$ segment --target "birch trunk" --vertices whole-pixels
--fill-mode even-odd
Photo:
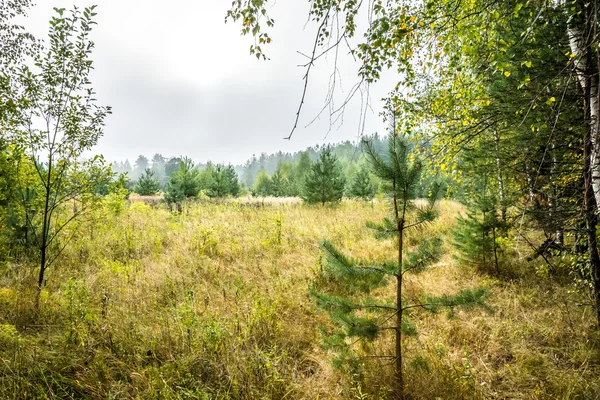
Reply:
[[[577,0],[574,5],[568,28],[568,38],[574,62],[574,70],[584,95],[584,120],[587,125],[587,130],[584,142],[584,172],[585,190],[584,199],[589,258],[596,306],[596,317],[600,328],[600,257],[598,253],[596,231],[598,206],[600,202],[600,166],[598,129],[599,117],[598,66],[599,66],[597,45],[598,5],[597,0],[587,4],[583,1]]]
[[[596,205],[600,203],[600,145],[599,134],[600,110],[598,73],[599,57],[595,41],[597,36],[597,1],[587,5],[585,1],[577,0],[575,4],[575,12],[582,12],[578,15],[573,15],[568,26],[568,36],[570,48],[573,55],[573,61],[574,71],[584,94],[588,129],[588,137],[590,141],[591,149],[590,157],[591,183]]]

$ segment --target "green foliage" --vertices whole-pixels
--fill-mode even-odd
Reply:
[[[72,236],[83,216],[99,204],[99,192],[112,181],[114,175],[102,157],[98,156],[80,162],[81,155],[96,145],[103,133],[104,119],[111,112],[109,108],[96,105],[95,93],[89,79],[93,64],[90,58],[95,44],[89,38],[94,23],[95,7],[85,8],[82,12],[75,7],[68,15],[64,9],[55,9],[55,14],[50,21],[48,42],[44,44],[40,42],[35,53],[30,55],[33,66],[18,62],[14,67],[7,67],[2,59],[2,78],[7,90],[3,92],[3,102],[12,104],[10,113],[0,112],[2,129],[8,141],[21,154],[28,158],[27,162],[18,162],[18,201],[28,234],[32,234],[32,244],[39,252],[38,298],[45,280],[45,270],[54,263]],[[14,61],[22,61],[18,56]],[[10,121],[4,119],[10,115]]]
[[[345,179],[338,164],[337,157],[332,154],[331,150],[328,146],[322,152],[318,160],[311,167],[310,173],[306,177],[303,195],[303,199],[308,203],[320,203],[323,205],[328,202],[339,202],[342,198],[345,185]]]
[[[192,198],[197,196],[201,189],[200,172],[195,167],[192,160],[188,158],[183,158],[179,163],[179,169],[171,174],[165,195],[165,199],[169,202],[178,202],[188,198]]]
[[[240,187],[237,175],[232,165],[225,166],[220,164],[218,164],[210,169],[210,179],[206,186],[206,194],[210,197],[214,197],[218,198],[225,197],[230,195],[234,197],[238,196],[240,192]]]
[[[309,153],[306,151],[300,153],[300,157],[296,166],[295,171],[295,178],[296,188],[295,192],[301,195],[303,192],[306,178],[310,172],[312,163]]]
[[[498,250],[497,238],[499,238],[502,230],[502,223],[498,218],[498,213],[496,201],[492,196],[475,196],[466,215],[457,217],[457,226],[451,231],[452,235],[452,243],[459,253],[457,257],[461,263],[468,265],[476,266],[484,270],[489,270],[493,266],[495,271],[499,272],[498,258],[497,254]]]
[[[416,325],[409,319],[409,311],[414,308],[433,311],[441,307],[450,308],[482,304],[487,292],[483,290],[463,291],[454,296],[432,297],[423,302],[420,296],[411,298],[403,294],[403,280],[406,273],[421,273],[439,260],[442,253],[442,242],[438,237],[426,237],[424,227],[437,216],[434,207],[441,190],[440,185],[434,185],[426,204],[416,204],[422,165],[418,160],[414,159],[409,145],[397,136],[395,118],[392,117],[391,132],[389,136],[387,154],[381,156],[370,141],[364,143],[365,152],[372,165],[373,172],[381,178],[386,187],[392,209],[392,216],[384,219],[382,224],[368,223],[369,227],[375,230],[377,238],[385,240],[391,238],[396,240],[397,261],[376,263],[354,260],[346,256],[329,241],[324,241],[321,246],[326,256],[317,280],[310,293],[316,300],[318,306],[328,312],[338,329],[325,333],[329,338],[325,342],[338,352],[341,366],[355,365],[350,361],[355,350],[346,338],[356,338],[373,342],[384,332],[395,332],[396,350],[394,355],[385,355],[396,359],[396,396],[403,399],[404,391],[402,356],[402,338],[417,335]],[[388,285],[391,280],[395,286],[396,298],[380,300],[372,298],[372,290]],[[415,249],[405,248],[404,240],[405,231],[412,228],[420,230],[421,238]]]
[[[269,196],[272,192],[272,182],[265,169],[263,167],[259,172],[253,190],[253,194],[260,196]]]
[[[134,191],[139,194],[144,196],[148,196],[155,195],[159,190],[159,181],[154,178],[154,172],[151,168],[146,168],[139,178],[134,188]]]
[[[180,164],[183,160],[179,157],[172,157],[165,163],[164,170],[165,174],[168,179],[171,175],[176,172],[180,169]]]
[[[372,199],[375,193],[372,181],[371,180],[369,171],[366,165],[362,165],[360,169],[355,174],[350,186],[350,190],[349,191],[351,196],[354,197],[363,199],[364,201],[368,201]]]

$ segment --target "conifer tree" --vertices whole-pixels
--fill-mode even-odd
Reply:
[[[368,201],[372,199],[375,193],[368,168],[366,165],[362,165],[360,169],[355,173],[350,188],[350,196],[363,199],[364,201]]]
[[[196,197],[200,190],[200,172],[195,168],[192,160],[188,158],[183,158],[179,163],[179,169],[170,176],[169,183],[165,195],[165,199],[170,202],[177,202],[192,197]]]
[[[208,184],[207,190],[206,194],[210,197],[219,198],[227,196],[229,192],[229,181],[225,173],[225,169],[223,165],[217,164],[212,170],[210,182]]]
[[[498,250],[496,240],[502,230],[502,221],[498,218],[497,209],[497,202],[495,198],[491,196],[483,194],[474,198],[465,217],[459,216],[457,220],[457,226],[451,231],[453,238],[452,243],[460,253],[458,258],[461,262],[479,266],[485,270],[493,264],[496,273],[499,273]]]
[[[284,197],[286,194],[286,181],[281,172],[278,169],[271,177],[271,195],[277,197]]]
[[[143,196],[148,196],[156,194],[159,190],[159,181],[154,178],[154,171],[148,167],[141,175],[134,189],[135,192]]]
[[[264,168],[261,168],[257,176],[253,191],[254,195],[261,196],[270,196],[272,189],[272,184],[271,179]]]
[[[345,180],[336,156],[332,154],[330,147],[325,147],[321,153],[319,160],[312,165],[310,171],[306,177],[304,188],[303,199],[308,203],[320,203],[323,205],[327,202],[336,202],[342,200],[345,184]]]
[[[308,150],[300,153],[300,157],[295,167],[295,183],[296,187],[295,192],[299,194],[303,194],[306,177],[310,171],[312,164]]]
[[[434,207],[440,190],[439,185],[432,189],[428,202],[424,205],[415,203],[422,165],[419,161],[410,162],[410,148],[405,141],[397,137],[394,120],[392,132],[389,137],[387,155],[379,156],[371,141],[364,142],[364,148],[373,171],[385,184],[393,214],[380,224],[367,223],[378,239],[393,239],[397,243],[395,260],[380,264],[352,259],[346,256],[326,239],[322,244],[326,259],[317,283],[310,291],[319,306],[326,310],[339,328],[327,335],[326,343],[340,355],[338,362],[352,362],[355,358],[350,344],[360,339],[372,341],[385,332],[394,333],[395,351],[389,357],[394,360],[395,372],[395,393],[397,399],[404,399],[403,355],[403,336],[415,336],[416,328],[409,319],[409,314],[418,309],[436,311],[442,307],[452,307],[481,304],[486,294],[485,290],[464,290],[453,296],[431,297],[424,295],[417,299],[408,298],[403,292],[404,274],[422,272],[439,259],[441,252],[441,239],[433,237],[424,238],[416,249],[406,249],[404,241],[405,232],[423,225],[435,219],[437,213]],[[396,294],[394,299],[381,300],[371,297],[372,290],[390,284],[394,285]]]
[[[230,163],[225,169],[225,176],[228,182],[229,190],[229,195],[236,197],[240,194],[240,185],[237,174],[233,166]]]
[[[239,194],[240,188],[237,175],[232,165],[225,166],[221,164],[217,164],[216,166],[210,168],[210,178],[206,186],[208,196],[211,197],[218,198],[225,197],[230,195],[235,197]]]

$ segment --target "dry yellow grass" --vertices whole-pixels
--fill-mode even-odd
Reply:
[[[347,201],[336,207],[303,206],[296,201],[245,201],[186,203],[180,215],[139,201],[107,206],[85,225],[49,274],[39,315],[34,311],[28,289],[33,283],[33,271],[22,265],[12,265],[0,281],[0,397],[29,398],[147,398],[324,399],[387,398],[392,370],[375,360],[365,362],[363,375],[345,376],[331,367],[316,326],[331,323],[316,308],[307,293],[321,262],[318,242],[326,237],[355,258],[381,260],[393,257],[393,243],[376,241],[365,226],[365,220],[379,220],[386,212],[386,205]],[[437,266],[409,281],[408,293],[448,294],[465,287],[489,286],[492,314],[479,310],[458,313],[449,321],[445,315],[414,314],[420,337],[407,340],[407,383],[411,399],[453,398],[598,399],[599,343],[588,307],[569,285],[530,274],[511,281],[493,279],[457,265],[449,253]],[[428,228],[446,236],[461,206],[443,201],[441,216]],[[391,340],[384,338],[364,350],[379,354],[391,350]],[[420,233],[414,233],[407,241],[416,244]]]

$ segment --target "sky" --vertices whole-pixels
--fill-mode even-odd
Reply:
[[[307,61],[299,52],[310,53],[316,25],[308,22],[309,2],[299,0],[274,2],[269,12],[275,20],[275,27],[269,32],[274,41],[265,49],[270,60],[261,62],[248,53],[253,38],[240,36],[240,25],[224,21],[230,1],[174,0],[166,1],[140,0],[70,0],[38,0],[24,24],[28,30],[41,40],[46,38],[53,7],[71,8],[75,4],[81,8],[98,2],[95,26],[91,36],[96,46],[92,56],[95,68],[91,78],[100,105],[111,105],[113,114],[107,117],[103,136],[92,152],[102,154],[110,161],[135,160],[140,153],[150,158],[156,153],[169,157],[185,155],[203,163],[207,161],[241,164],[254,154],[298,151],[312,145],[358,139],[360,134],[382,133],[385,128],[380,116],[382,98],[395,84],[393,75],[369,89],[371,107],[367,110],[364,130],[359,120],[366,97],[356,96],[346,108],[344,117],[330,129],[330,118],[327,110],[310,125],[323,107],[334,64],[334,56],[318,59],[310,75],[307,96],[297,129],[290,140],[284,140],[291,130],[302,95],[304,68],[297,66]],[[344,48],[340,53],[337,65],[339,70],[336,103],[340,104],[357,80],[357,66]]]

